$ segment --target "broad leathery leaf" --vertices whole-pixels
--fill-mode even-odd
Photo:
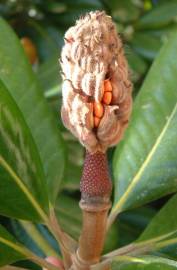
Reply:
[[[167,2],[160,5],[161,4],[159,4],[148,13],[141,17],[137,23],[136,26],[139,28],[152,28],[161,27],[168,24],[174,20],[177,15],[177,4],[176,0],[174,1],[170,0],[172,1],[167,1]]]
[[[115,152],[113,164],[115,187],[115,192],[114,203],[111,214],[110,220],[113,220],[118,213],[126,209],[141,205],[173,192],[177,189],[176,181],[177,175],[177,161],[176,157],[177,141],[176,131],[177,129],[177,93],[176,89],[177,81],[177,66],[175,57],[177,45],[177,33],[176,31],[164,46],[151,68],[139,93],[135,101],[132,118],[124,139]]]
[[[24,254],[22,254],[17,250],[15,249],[16,245],[18,248],[18,246],[14,237],[1,225],[0,226],[0,266],[3,266],[17,261],[21,260],[25,258]],[[14,247],[14,248],[10,245],[12,244]]]
[[[132,2],[134,1],[128,0],[124,1],[120,0],[111,0],[107,1],[107,4],[111,10],[111,13],[112,15],[115,19],[124,23],[130,22],[138,19],[138,18],[140,14],[140,9]]]
[[[46,185],[44,181],[44,174],[40,159],[34,142],[31,134],[24,120],[20,111],[9,93],[7,88],[0,82],[0,156],[0,173],[1,177],[0,182],[0,214],[12,217],[36,221],[45,219],[45,215],[48,211],[48,199]]]
[[[84,158],[84,150],[82,146],[67,132],[65,132],[66,147],[67,153],[67,157],[65,173],[61,185],[62,185],[62,189],[73,190],[79,190],[81,175],[82,175],[82,171]],[[69,135],[68,137],[66,136]]]
[[[155,216],[138,239],[138,242],[143,241],[156,237],[165,235],[169,233],[177,232],[177,224],[176,220],[177,214],[177,194],[175,194],[161,209]]]
[[[56,54],[51,57],[42,64],[39,67],[37,74],[40,82],[44,91],[45,91],[45,95],[48,99],[48,97],[53,97],[52,93],[54,93],[54,96],[58,96],[61,89],[61,77],[59,73],[58,52],[56,56]]]
[[[45,3],[41,3],[42,8],[46,11],[49,12],[56,14],[59,14],[67,10],[67,6],[63,3],[59,3],[56,1],[45,1]]]
[[[72,191],[79,190],[80,185],[80,181],[82,173],[82,166],[80,166],[76,165],[69,161],[68,160],[66,164],[67,164],[65,172],[61,186],[61,189],[64,189]]]
[[[143,206],[143,207],[124,212],[119,215],[118,223],[119,239],[119,247],[127,245],[134,241],[140,236],[147,226],[154,216],[156,212],[156,210],[152,208]]]
[[[90,11],[103,10],[104,8],[102,1],[98,0],[78,0],[74,2],[73,0],[67,0],[67,7],[68,9],[64,12],[59,15],[61,16],[55,15],[55,22],[61,27],[65,29],[75,24],[75,22],[79,17],[80,16],[89,12]]]
[[[131,73],[132,81],[135,82],[140,79],[140,78],[145,72],[146,71],[148,66],[144,59],[139,55],[129,48],[127,50],[127,58],[130,70],[131,70]]]
[[[11,223],[12,231],[17,240],[21,243],[26,247],[31,250],[38,256],[44,256],[44,254],[37,244],[32,238],[30,234],[28,234],[19,221],[15,220],[11,220]],[[35,224],[34,226],[36,226]]]
[[[24,246],[33,251],[33,253],[41,257],[46,257],[44,256],[48,255],[56,257],[58,253],[59,255],[59,250],[58,245],[56,240],[51,234],[47,228],[42,224],[35,224],[31,222],[27,221],[23,221],[11,220],[11,227],[14,235],[18,241],[24,245]]]
[[[0,78],[7,87],[17,104],[23,114],[26,121],[30,129],[40,155],[41,160],[44,168],[47,180],[50,198],[53,203],[58,193],[64,169],[64,144],[59,129],[50,109],[44,98],[37,80],[27,59],[18,39],[12,30],[3,19],[0,19]],[[7,45],[11,43],[11,47]]]
[[[35,270],[41,270],[41,267],[34,263],[28,260],[25,260],[17,262],[13,265],[15,265],[15,267],[19,267],[19,270],[28,270],[26,269]],[[14,270],[12,269],[1,269],[4,270]],[[16,270],[18,269],[13,269]]]
[[[68,233],[73,237],[75,238],[75,240],[79,237],[81,228],[82,220],[81,215],[82,217],[81,211],[76,200],[68,196],[60,194],[56,201],[55,208],[56,214],[59,220],[61,227]]]
[[[79,237],[81,232],[82,224],[82,213],[80,208],[79,207],[78,201],[75,200],[68,196],[61,194],[60,194],[56,202],[55,209],[57,217],[62,228],[63,229],[71,236],[77,241]],[[110,229],[110,230],[106,238],[104,252],[107,252],[112,250],[117,247],[118,243],[118,232],[116,224]]]
[[[115,260],[112,264],[112,265],[111,269],[114,270],[118,270],[116,269],[123,270],[157,270],[161,269],[166,270],[172,270],[177,269],[177,262],[173,260],[167,259],[162,257],[148,256],[143,256],[139,257],[127,257],[127,261],[128,259],[129,261],[123,263],[119,262],[119,259],[117,259],[117,263]]]
[[[155,58],[158,52],[161,47],[162,43],[160,39],[152,36],[152,35],[149,34],[139,33],[138,32],[134,34],[133,38],[130,42],[130,43],[132,47],[138,54],[147,59],[152,60]]]
[[[27,28],[27,32],[37,47],[38,57],[39,57],[41,61],[46,61],[51,58],[54,54],[57,55],[56,60],[58,60],[59,52],[63,44],[63,34],[53,25],[48,21],[45,18],[45,22],[40,22],[33,19],[28,19],[27,24],[24,26]]]
[[[90,9],[88,8],[95,10],[95,9],[99,9],[103,8],[103,5],[101,1],[99,0],[78,0],[74,2],[71,0],[67,0],[67,3],[68,9],[75,10],[81,9],[80,10],[86,9]]]

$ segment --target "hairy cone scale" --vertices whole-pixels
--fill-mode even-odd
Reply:
[[[118,143],[122,137],[130,116],[131,110],[132,98],[131,100],[132,85],[129,79],[129,74],[126,60],[124,54],[122,43],[116,32],[116,29],[111,17],[100,11],[87,13],[85,17],[80,18],[73,27],[69,28],[65,35],[65,44],[62,50],[61,59],[62,75],[64,80],[62,89],[63,103],[61,113],[64,124],[80,141],[90,153],[102,152],[106,152],[107,148]]]

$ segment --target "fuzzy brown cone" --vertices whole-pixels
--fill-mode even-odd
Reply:
[[[69,28],[65,35],[65,44],[62,50],[61,59],[62,74],[64,80],[62,89],[63,99],[63,104],[61,113],[64,124],[80,141],[86,147],[89,152],[94,153],[99,151],[104,152],[110,147],[118,143],[122,137],[130,116],[132,104],[131,91],[132,93],[132,85],[129,79],[129,74],[126,60],[124,54],[122,43],[116,32],[116,29],[111,17],[106,15],[105,12],[96,11],[88,13],[85,17],[79,19],[74,27]],[[96,111],[94,111],[95,103],[103,107],[103,115],[99,118]],[[106,86],[105,80],[109,80]]]

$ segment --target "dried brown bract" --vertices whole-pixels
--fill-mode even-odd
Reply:
[[[76,136],[89,152],[95,152],[100,151],[105,152],[108,147],[117,144],[122,137],[124,131],[127,126],[131,111],[132,103],[131,93],[132,91],[132,85],[129,79],[129,74],[126,60],[124,54],[122,43],[116,32],[116,28],[112,21],[111,17],[106,15],[105,12],[96,11],[88,13],[85,17],[77,21],[75,26],[70,28],[65,35],[65,44],[62,50],[61,61],[62,72],[64,81],[62,91],[63,96],[62,117],[65,126]]]

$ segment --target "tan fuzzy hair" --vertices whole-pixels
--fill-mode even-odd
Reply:
[[[129,78],[129,72],[121,40],[116,31],[116,28],[110,16],[106,15],[104,11],[97,11],[88,13],[77,21],[75,26],[69,28],[65,35],[65,44],[63,47],[61,55],[61,62],[63,81],[62,96],[63,94],[63,104],[61,112],[63,123],[80,141],[85,146],[88,151],[93,153],[98,151],[105,152],[107,148],[116,144],[120,141],[127,126],[131,112],[132,104],[132,84]],[[94,104],[100,104],[103,108],[104,113],[100,119],[97,119]],[[105,96],[105,80],[109,81],[111,88],[111,92]],[[106,102],[106,97],[109,97],[110,101]]]

